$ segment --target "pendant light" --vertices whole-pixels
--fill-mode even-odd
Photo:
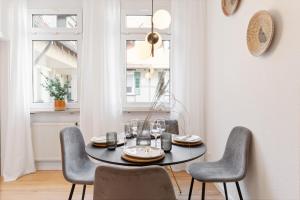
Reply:
[[[156,11],[153,17],[153,19],[154,27],[161,30],[169,28],[169,27],[171,23],[171,17],[170,13],[167,10],[161,9],[157,11]]]
[[[155,47],[159,47],[161,44],[162,39],[161,38],[160,34],[156,32],[154,32],[154,24],[153,20],[154,12],[154,3],[153,1],[155,0],[152,0],[151,17],[151,32],[147,34],[146,38],[146,42],[148,42],[151,46],[151,56],[154,57],[154,51]]]

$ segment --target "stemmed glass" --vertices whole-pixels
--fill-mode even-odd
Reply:
[[[161,119],[160,119],[155,122],[158,124],[159,124],[160,131],[160,135],[161,134],[166,131],[166,125],[165,120]]]
[[[160,130],[161,128],[159,123],[155,122],[151,123],[151,132],[155,139],[155,147],[157,147],[157,138],[160,132]]]
[[[135,136],[137,135],[138,124],[138,120],[134,119],[135,120],[131,120],[130,125],[131,131],[134,137]]]
[[[127,147],[127,139],[130,139],[132,136],[131,127],[131,123],[125,123],[124,126],[124,149],[128,148]]]

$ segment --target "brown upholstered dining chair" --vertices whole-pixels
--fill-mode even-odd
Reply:
[[[95,174],[94,193],[93,200],[177,200],[174,192],[173,187],[167,172],[164,168],[157,166],[142,167],[138,168],[128,167],[103,166],[99,166],[96,170]]]

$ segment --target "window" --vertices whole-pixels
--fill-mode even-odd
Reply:
[[[31,42],[32,64],[32,96],[33,108],[43,108],[52,107],[53,100],[43,86],[45,83],[46,77],[53,78],[57,77],[62,83],[68,82],[70,86],[66,99],[69,107],[79,107],[78,103],[79,89],[78,85],[79,81],[79,67],[78,65],[80,56],[79,56],[81,40],[82,35],[80,30],[81,24],[81,15],[80,11],[74,10],[75,11],[68,10],[64,11],[62,10],[58,11],[46,10],[33,10],[30,15],[30,24],[32,31]]]
[[[129,29],[140,29],[151,28],[151,16],[132,16],[128,15],[130,16],[126,16],[126,27]]]
[[[170,30],[155,30],[161,35],[162,39],[161,45],[156,47],[154,52],[155,56],[151,58],[151,45],[145,42],[145,37],[151,30],[151,11],[141,7],[142,8],[135,11],[131,9],[122,9],[122,33],[121,37],[124,73],[124,79],[123,106],[125,111],[146,110],[151,104],[155,95],[155,91],[159,78],[164,70],[165,74],[165,80],[168,81],[171,76],[170,55],[171,49]],[[170,97],[169,92],[171,87],[169,83],[169,87],[167,93],[160,100],[167,108],[170,102]]]
[[[53,15],[46,14],[48,15],[42,14],[36,14],[32,15],[32,28],[50,29],[57,28],[62,28],[73,29],[77,27],[78,17],[77,15],[73,15],[63,14],[57,15],[51,14]]]
[[[163,41],[161,46],[155,50],[155,57],[149,57],[150,49],[143,49],[143,45],[145,44],[145,41],[133,40],[126,40],[126,82],[127,86],[126,101],[128,103],[151,103],[153,98],[155,94],[155,90],[160,77],[162,71],[166,71],[165,80],[168,81],[169,79],[170,69],[169,65],[170,45],[170,40]],[[162,100],[165,104],[169,102],[168,94],[166,94]]]

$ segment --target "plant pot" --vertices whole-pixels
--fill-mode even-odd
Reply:
[[[65,100],[56,100],[55,99],[54,104],[55,111],[64,111],[66,109],[66,105]]]

